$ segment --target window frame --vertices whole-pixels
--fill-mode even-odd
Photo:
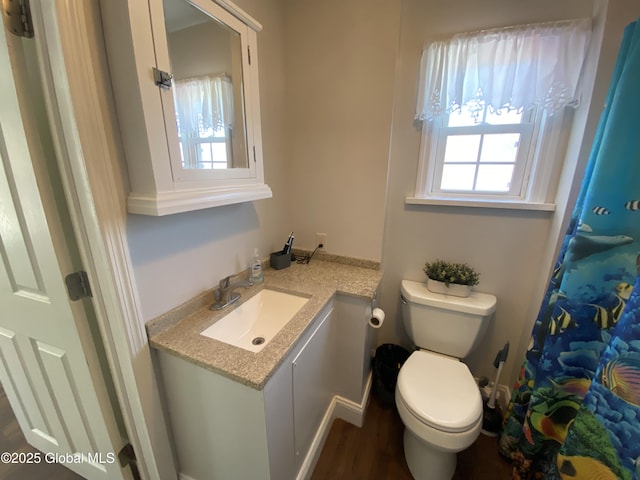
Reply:
[[[530,147],[536,114],[532,111],[523,112],[523,122],[516,124],[492,124],[481,122],[471,126],[451,126],[445,125],[449,118],[441,118],[434,122],[434,141],[430,154],[431,160],[434,164],[433,175],[427,181],[430,193],[438,195],[465,195],[517,199],[523,199],[523,188],[531,163]],[[476,165],[476,173],[480,162],[478,157],[482,154],[483,143],[482,139],[485,135],[515,133],[520,135],[520,142],[514,164],[514,168],[512,176],[512,185],[508,192],[493,192],[478,190],[444,190],[441,186],[441,182],[445,165],[445,159],[446,147],[448,138],[463,135],[480,135],[481,141],[475,162],[460,162],[459,164],[472,163]]]
[[[189,162],[191,170],[192,169],[217,170],[213,165],[220,164],[224,164],[224,168],[228,168],[231,158],[231,154],[229,146],[228,138],[224,136],[192,137],[187,137],[184,139],[179,135],[181,154],[184,155],[184,149],[188,150],[188,159],[194,162]],[[225,144],[226,158],[224,161],[214,161],[216,160],[207,161],[203,160],[200,152],[199,147],[203,145],[208,145],[213,156],[211,148],[212,144]],[[208,167],[202,166],[204,165],[211,165]],[[185,163],[183,159],[183,164]]]
[[[406,197],[405,202],[409,204],[422,204],[483,207],[552,211],[556,209],[554,201],[560,172],[565,153],[573,110],[567,108],[551,115],[541,109],[536,109],[529,113],[530,135],[525,160],[518,168],[522,168],[521,183],[516,194],[501,194],[477,192],[438,191],[433,187],[438,177],[437,169],[443,165],[445,137],[443,133],[452,130],[467,129],[475,134],[487,127],[483,124],[470,127],[451,127],[442,125],[448,120],[448,115],[431,121],[423,120],[417,174],[414,195]],[[502,128],[504,124],[488,126]],[[435,158],[441,152],[440,162]],[[519,156],[525,153],[519,150]]]

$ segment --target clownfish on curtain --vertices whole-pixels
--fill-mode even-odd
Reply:
[[[514,461],[514,479],[640,479],[640,127],[637,119],[640,112],[640,29],[635,22],[627,27],[580,194],[553,276],[536,320],[528,350],[506,416],[500,442],[501,452]]]

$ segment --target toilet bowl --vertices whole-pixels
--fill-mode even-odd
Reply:
[[[413,353],[400,370],[395,394],[397,409],[405,426],[404,439],[405,458],[413,477],[419,480],[427,480],[452,479],[456,466],[456,453],[470,446],[479,435],[482,424],[482,399],[472,375],[467,366],[456,359],[420,350]]]
[[[477,345],[495,311],[496,299],[493,295],[474,292],[467,298],[462,298],[430,292],[424,283],[404,280],[401,284],[402,315],[406,331],[418,349],[408,359],[400,369],[395,394],[397,409],[405,426],[404,439],[405,456],[410,472],[416,480],[450,480],[455,472],[457,452],[469,447],[479,435],[482,426],[483,408],[480,392],[468,367],[458,359],[467,356]]]

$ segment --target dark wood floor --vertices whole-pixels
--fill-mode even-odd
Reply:
[[[313,474],[312,480],[386,480],[413,480],[404,459],[403,444],[403,424],[395,408],[384,405],[373,395],[370,402],[363,427],[359,428],[339,419],[335,420]],[[511,478],[511,465],[498,453],[497,438],[488,437],[481,434],[473,445],[459,454],[454,480],[506,480]]]
[[[43,462],[39,464],[30,464],[6,463],[0,462],[0,479],[5,480],[39,480],[43,479],[52,480],[82,480],[82,478],[67,468],[59,464],[47,464]],[[14,453],[12,452],[35,453],[39,451],[27,444],[26,440],[18,424],[4,391],[0,387],[0,453],[5,452]]]
[[[339,419],[334,422],[311,480],[413,480],[404,459],[402,439],[403,425],[395,408],[384,405],[373,395],[370,402],[363,427],[359,428]],[[477,441],[468,449],[458,454],[458,464],[453,480],[507,480],[511,478],[511,465],[498,454],[497,439],[480,435]],[[63,466],[56,464],[6,464],[0,462],[0,480],[78,480],[82,478]],[[0,387],[0,452],[38,452],[27,444],[14,415],[4,391]]]

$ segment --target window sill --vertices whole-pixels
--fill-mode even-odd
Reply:
[[[404,199],[406,204],[431,205],[462,207],[491,208],[503,209],[522,210],[544,211],[551,212],[555,211],[556,205],[553,203],[531,202],[523,201],[489,199],[485,200],[477,200],[454,198],[445,198],[423,197],[408,196]]]

